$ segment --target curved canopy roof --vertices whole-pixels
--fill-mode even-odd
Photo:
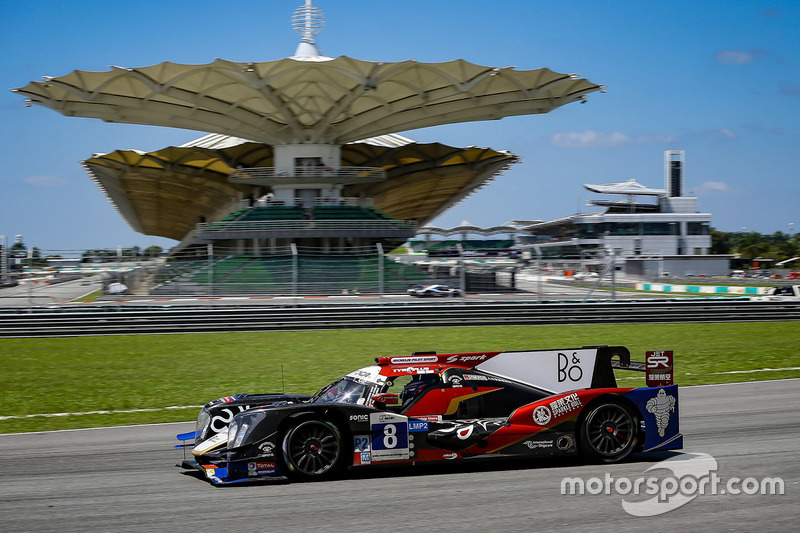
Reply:
[[[603,88],[575,75],[557,73],[545,68],[517,72],[512,67],[496,68],[477,65],[461,60],[440,63],[402,62],[369,62],[343,56],[333,59],[318,57],[313,61],[291,58],[259,63],[243,63],[218,59],[208,64],[190,65],[166,62],[142,68],[113,67],[107,72],[74,71],[61,77],[48,77],[13,91],[26,96],[30,102],[48,107],[68,116],[91,117],[113,122],[167,126],[237,136],[268,144],[320,143],[341,144],[369,137],[444,124],[497,119],[509,116],[545,113]]]
[[[120,150],[107,154],[97,154],[83,163],[91,177],[133,229],[142,233],[180,240],[204,217],[209,221],[233,210],[232,202],[246,197],[251,193],[260,194],[254,186],[228,182],[228,174],[238,166],[249,167],[274,166],[272,146],[247,141],[235,145],[222,138],[211,142],[220,148],[197,146],[170,147],[150,153],[131,150]],[[427,144],[412,143],[394,147],[361,142],[342,145],[341,160],[343,166],[367,166],[385,168],[388,178],[382,182],[345,186],[342,195],[372,198],[376,208],[395,218],[416,221],[421,226],[478,189],[500,172],[518,160],[513,154],[485,148],[455,148],[437,143]]]
[[[666,189],[653,189],[639,183],[634,179],[623,182],[596,185],[592,184],[583,184],[587,190],[598,193],[609,194],[642,195],[653,196],[666,196]]]

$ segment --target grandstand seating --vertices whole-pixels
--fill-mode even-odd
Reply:
[[[210,273],[208,261],[177,261],[164,268],[170,276],[156,275],[159,282],[153,292],[165,294],[179,294],[206,293],[209,280],[214,284],[213,293],[218,294],[286,294],[292,292],[296,280],[296,294],[339,294],[347,292],[377,293],[381,284],[379,261],[383,261],[383,287],[386,292],[402,292],[411,285],[424,282],[428,275],[412,266],[398,264],[391,260],[374,254],[370,256],[360,255],[316,254],[292,256],[288,255],[260,256],[248,255],[231,255],[214,260]]]

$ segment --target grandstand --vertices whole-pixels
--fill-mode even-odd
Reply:
[[[89,73],[78,71],[14,90],[32,102],[71,116],[98,118],[110,122],[178,127],[211,133],[185,145],[149,152],[122,150],[94,155],[82,163],[94,182],[134,230],[180,241],[170,252],[168,264],[148,277],[154,293],[329,293],[339,291],[393,292],[437,275],[394,264],[385,253],[415,237],[420,228],[497,177],[520,159],[509,152],[473,146],[458,148],[436,143],[421,144],[395,133],[445,124],[545,113],[566,104],[581,101],[602,87],[575,75],[554,72],[545,68],[525,71],[477,65],[461,60],[439,63],[362,61],[343,56],[332,58],[320,55],[304,10],[319,9],[307,3],[295,12],[295,29],[302,38],[294,56],[275,61],[242,63],[222,60],[203,65],[166,64]]]
[[[196,295],[213,293],[217,295],[237,295],[241,294],[286,295],[381,294],[387,292],[404,292],[408,286],[426,282],[430,275],[414,267],[393,261],[385,257],[376,250],[352,249],[339,253],[325,254],[316,249],[309,250],[284,248],[262,256],[246,254],[228,254],[218,257],[208,257],[203,260],[174,259],[158,269],[152,276],[152,294],[179,295]]]

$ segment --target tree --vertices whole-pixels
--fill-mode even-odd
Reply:
[[[145,257],[152,258],[159,257],[163,251],[162,247],[155,245],[151,245],[144,250]]]
[[[711,227],[711,241],[712,239],[711,250],[711,254],[731,254],[731,244],[728,237],[729,233],[721,232]]]

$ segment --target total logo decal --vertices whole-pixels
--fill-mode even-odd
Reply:
[[[274,474],[276,471],[276,463],[272,462],[253,462],[248,464],[248,476],[258,476],[270,474]]]

